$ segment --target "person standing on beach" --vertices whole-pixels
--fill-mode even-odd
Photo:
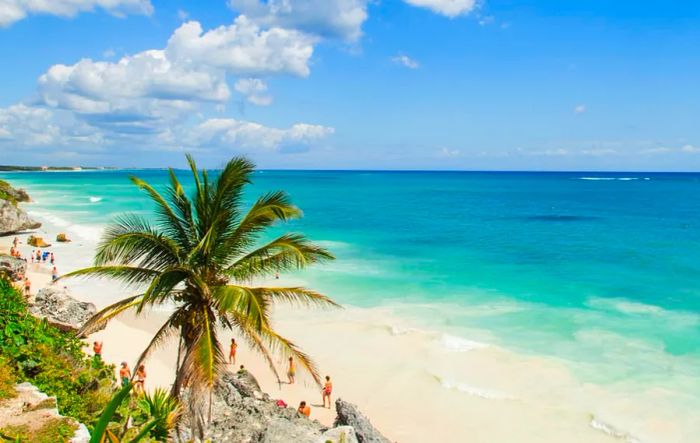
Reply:
[[[51,253],[50,256],[50,264],[53,266],[55,264],[55,260],[54,253]]]
[[[298,412],[303,415],[309,418],[311,410],[310,406],[307,405],[305,401],[301,401],[298,408]]]
[[[101,360],[102,356],[102,352],[103,344],[102,342],[94,341],[93,346],[93,350],[95,359],[97,360]]]
[[[135,391],[140,394],[145,393],[145,382],[146,376],[145,365],[141,364],[137,369],[136,374],[136,380],[134,386]]]
[[[295,380],[295,372],[296,372],[295,368],[295,364],[293,359],[290,355],[289,360],[289,365],[287,373],[288,377],[289,384],[294,384]]]
[[[54,265],[52,272],[52,282],[54,282],[58,279],[59,275],[58,274],[57,269]]]
[[[13,241],[13,245],[16,249],[19,243],[19,241],[18,237],[15,237]]]
[[[234,338],[231,339],[229,358],[229,363],[231,364],[235,364],[236,362],[237,343],[236,343]]]
[[[119,372],[119,376],[121,381],[121,386],[124,387],[128,385],[130,381],[131,377],[131,372],[128,366],[127,362],[123,361],[121,364]]]
[[[331,398],[332,390],[333,386],[329,376],[326,376],[325,379],[326,381],[323,388],[322,393],[323,407],[326,407],[326,397],[328,400],[328,409],[332,408],[331,407]]]
[[[25,277],[24,282],[25,295],[28,297],[30,295],[31,289],[31,283],[28,277]]]
[[[35,250],[32,250],[31,254],[30,255],[31,259],[31,263],[34,263],[35,259]]]

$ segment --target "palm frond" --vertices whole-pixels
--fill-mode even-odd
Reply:
[[[311,264],[334,259],[333,255],[325,249],[314,244],[301,234],[286,234],[250,252],[236,261],[222,272],[238,280],[246,280],[259,275],[269,275],[278,272],[301,269]]]
[[[126,298],[105,308],[104,308],[91,317],[80,329],[76,334],[80,337],[84,337],[96,331],[112,319],[129,309],[133,308],[139,305],[144,294],[141,294]]]
[[[73,271],[60,277],[62,279],[77,277],[90,278],[108,278],[120,281],[128,286],[139,285],[149,282],[161,273],[155,270],[131,266],[115,266],[96,266]]]
[[[264,294],[254,291],[250,288],[242,286],[229,285],[212,288],[212,298],[216,308],[220,315],[233,314],[246,319],[246,324],[256,330],[261,330],[264,326],[269,324],[270,301]]]
[[[266,299],[268,303],[283,302],[299,306],[307,307],[311,306],[340,308],[341,306],[328,297],[315,291],[300,287],[255,287],[248,289],[254,293],[259,294],[259,297]]]

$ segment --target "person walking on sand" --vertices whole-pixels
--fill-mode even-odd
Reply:
[[[16,236],[13,240],[13,245],[16,249],[19,243],[19,238],[17,237]]]
[[[131,372],[128,366],[127,362],[123,361],[120,366],[119,375],[119,377],[121,381],[121,385],[122,387],[126,387],[129,383],[131,378]]]
[[[32,250],[31,254],[30,255],[31,259],[31,263],[34,263],[35,259],[35,250]]]
[[[52,270],[52,282],[56,282],[56,281],[59,277],[57,270],[58,269],[54,266]]]
[[[295,380],[295,375],[296,371],[295,364],[293,359],[290,355],[289,360],[289,365],[287,373],[289,384],[294,384]]]
[[[298,408],[298,412],[303,415],[307,417],[311,416],[310,415],[311,409],[306,403],[306,401],[301,401]]]
[[[331,407],[331,397],[333,386],[331,381],[330,376],[326,376],[325,379],[326,381],[323,388],[322,393],[323,407],[326,407],[326,397],[328,400],[328,409],[332,408]]]
[[[235,365],[236,361],[237,343],[236,343],[234,338],[231,339],[231,340],[229,356],[229,363]]]
[[[55,264],[55,260],[54,253],[51,253],[50,256],[50,264],[53,266]]]
[[[134,386],[135,391],[140,394],[143,394],[145,391],[145,382],[146,376],[145,365],[141,364],[136,371],[136,380]]]

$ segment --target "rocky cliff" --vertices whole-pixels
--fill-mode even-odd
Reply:
[[[262,393],[253,376],[247,373],[243,375],[226,374],[215,388],[212,405],[212,420],[204,432],[204,441],[254,443],[286,443],[290,442],[303,443],[351,443],[366,442],[389,443],[354,406],[341,400],[336,401],[336,407],[339,412],[334,428],[329,428],[314,420],[304,417],[296,411],[296,405],[280,406],[266,394]],[[186,441],[191,438],[189,429],[193,423],[192,418],[196,413],[188,410],[181,422],[181,437]]]
[[[24,190],[12,188],[9,184],[0,180],[0,235],[6,235],[28,230],[37,229],[42,224],[30,218],[26,213],[17,203],[30,201],[29,195]]]

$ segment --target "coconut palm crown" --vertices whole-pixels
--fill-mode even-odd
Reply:
[[[276,301],[302,305],[337,306],[330,298],[304,287],[266,287],[252,284],[275,273],[299,269],[334,257],[299,234],[286,234],[264,244],[259,240],[263,231],[271,225],[300,217],[301,213],[284,192],[270,192],[258,198],[246,212],[242,206],[243,192],[254,170],[254,164],[243,158],[232,158],[214,179],[204,170],[199,171],[192,157],[187,156],[194,181],[194,193],[189,199],[173,169],[169,174],[170,182],[162,193],[141,179],[131,177],[132,182],[147,194],[157,207],[154,223],[135,215],[123,215],[107,228],[96,253],[93,266],[66,275],[114,279],[138,289],[138,293],[103,309],[85,324],[79,334],[90,334],[121,313],[131,310],[140,315],[145,309],[158,305],[172,306],[174,310],[139,357],[136,367],[155,349],[166,340],[179,336],[178,354],[172,393],[177,398],[185,385],[193,393],[211,390],[226,365],[217,331],[232,329],[266,359],[271,369],[279,379],[272,357],[273,352],[293,357],[319,382],[318,372],[312,360],[291,341],[275,332],[270,320],[271,307]]]

